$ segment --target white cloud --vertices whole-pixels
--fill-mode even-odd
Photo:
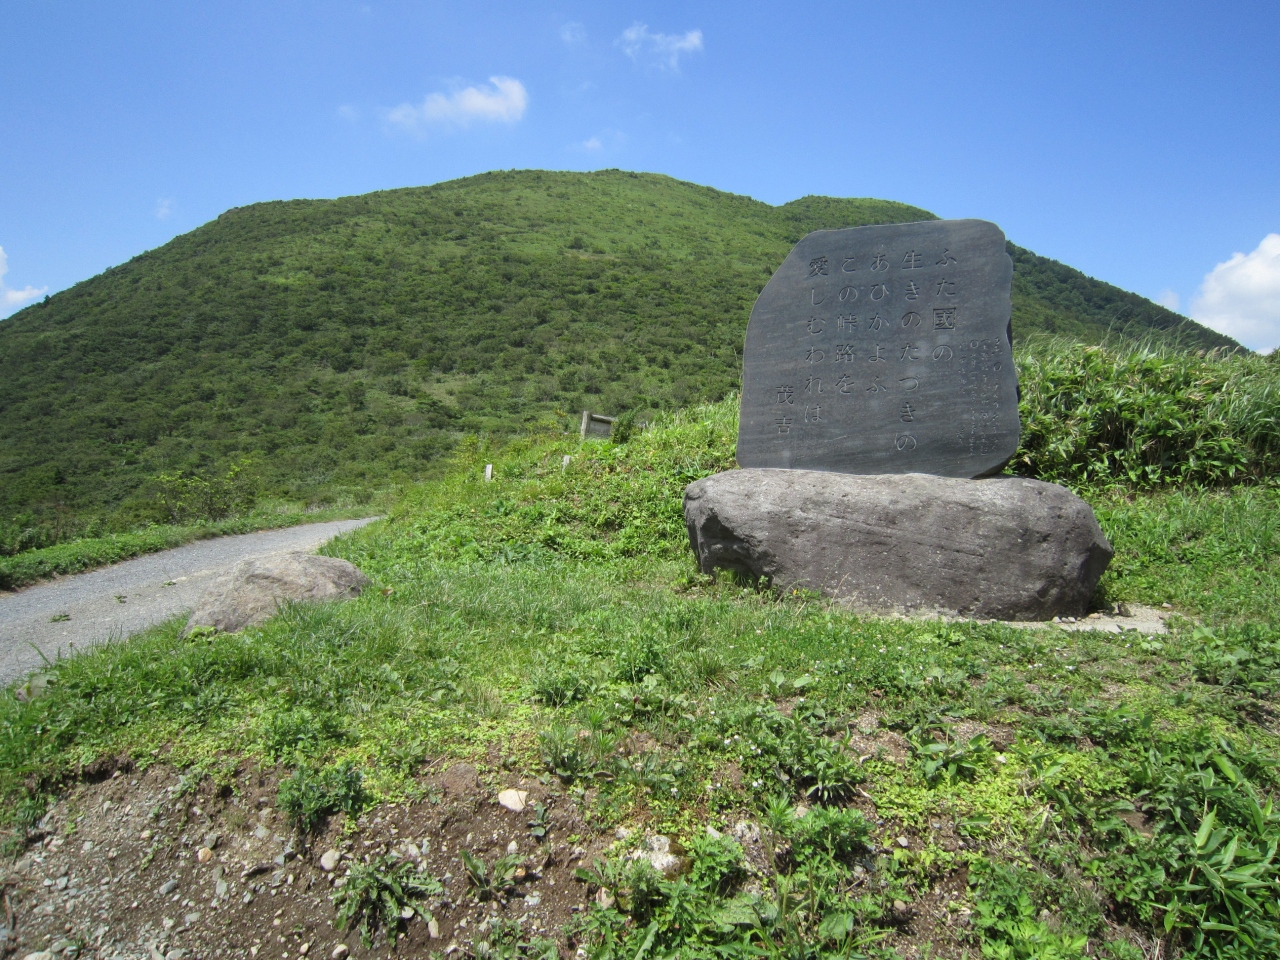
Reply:
[[[1232,337],[1251,349],[1268,351],[1280,345],[1280,234],[1272,233],[1263,238],[1255,250],[1247,254],[1237,252],[1228,260],[1219,264],[1205,276],[1198,295],[1191,305],[1190,316],[1199,322]]]
[[[342,119],[349,122],[354,122],[359,120],[360,116],[359,110],[355,107],[350,105],[340,105],[336,111],[337,115]]]
[[[576,141],[567,145],[567,149],[574,152],[584,152],[590,154],[600,154],[604,152],[615,152],[626,145],[627,139],[625,133],[612,128],[605,128],[582,141]]]
[[[628,57],[637,62],[642,58],[661,67],[675,71],[679,69],[679,59],[682,54],[698,52],[703,49],[703,38],[701,30],[693,29],[682,35],[655,33],[651,32],[647,25],[637,21],[620,35],[616,43]]]
[[[8,271],[7,262],[7,256],[4,249],[0,246],[0,314],[6,316],[12,311],[41,296],[47,291],[48,287],[36,288],[28,286],[20,290],[8,289],[2,280]]]
[[[1172,289],[1166,288],[1159,293],[1154,302],[1168,309],[1176,312],[1180,310],[1181,302],[1179,294]]]
[[[583,25],[577,22],[568,22],[561,27],[560,32],[560,36],[563,42],[570,45],[574,45],[586,41],[586,31]]]
[[[167,220],[171,215],[174,203],[174,198],[162,198],[157,200],[155,215],[158,220]]]
[[[470,86],[447,95],[439,92],[429,94],[420,106],[404,103],[389,111],[388,120],[407,129],[418,130],[427,124],[467,126],[473,121],[514,123],[522,118],[528,102],[528,93],[520,81],[511,77],[494,76],[490,78],[491,86]]]

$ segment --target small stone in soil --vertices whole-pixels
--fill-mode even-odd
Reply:
[[[506,789],[499,793],[497,799],[499,804],[505,808],[518,813],[523,811],[526,807],[527,791],[512,789]]]

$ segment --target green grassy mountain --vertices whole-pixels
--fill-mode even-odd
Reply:
[[[464,431],[505,433],[570,423],[583,406],[610,412],[671,407],[723,396],[738,385],[744,328],[755,296],[794,242],[813,229],[931,218],[926,210],[882,200],[807,197],[778,207],[662,176],[611,171],[587,174],[526,171],[492,173],[436,185],[332,200],[272,202],[241,208],[0,322],[0,519],[24,512],[114,515],[121,526],[143,520],[145,480],[163,471],[208,471],[250,455],[271,492],[320,502],[421,474]],[[1014,335],[1043,330],[1090,342],[1117,335],[1198,348],[1233,346],[1233,342],[1161,307],[1015,246]]]

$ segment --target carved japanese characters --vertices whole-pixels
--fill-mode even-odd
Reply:
[[[742,467],[773,467],[867,474],[911,472],[970,478],[998,472],[1017,449],[1020,429],[1016,372],[1011,357],[1011,265],[1002,231],[991,222],[958,219],[813,232],[800,241],[768,283],[753,308],[747,333],[737,459]]]

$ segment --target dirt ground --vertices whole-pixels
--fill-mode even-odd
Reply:
[[[344,828],[341,816],[304,844],[276,808],[277,773],[244,767],[219,790],[207,778],[190,790],[178,769],[159,763],[142,772],[108,763],[86,773],[44,817],[24,854],[0,868],[5,916],[0,931],[0,957],[27,960],[215,960],[364,960],[371,957],[482,956],[494,920],[519,921],[521,942],[540,937],[556,940],[562,958],[576,955],[568,931],[597,892],[574,878],[576,869],[644,838],[624,829],[596,832],[579,815],[580,800],[559,786],[504,772],[482,778],[470,764],[456,763],[422,776],[423,799],[408,804],[378,805]],[[394,852],[442,881],[445,893],[426,902],[434,922],[414,917],[391,943],[380,935],[369,949],[355,929],[338,930],[332,895],[354,861]],[[974,951],[965,871],[961,868],[907,904],[896,901],[882,941],[906,958],[958,958]],[[873,848],[853,871],[855,886],[878,887],[874,859],[934,844],[952,852],[967,846],[954,823],[937,818],[914,825],[881,820],[871,797],[862,791],[854,803],[876,827]],[[523,857],[515,889],[502,899],[479,903],[462,862],[463,849],[490,863],[510,852]],[[759,825],[723,814],[718,821],[743,846],[751,887],[762,888],[769,873]],[[903,763],[899,735],[881,730],[857,738],[857,747]],[[522,813],[498,803],[502,790],[526,791]],[[534,837],[529,826],[537,803],[545,807],[546,837]],[[982,728],[996,743],[1007,731]]]
[[[457,764],[427,779],[427,799],[417,803],[376,807],[343,836],[336,825],[303,845],[274,806],[277,782],[273,774],[241,773],[234,790],[184,792],[178,771],[158,765],[141,774],[119,769],[101,781],[77,786],[47,814],[29,851],[1,870],[8,935],[0,944],[3,954],[160,960],[201,960],[218,957],[301,958],[424,956],[435,950],[451,955],[483,937],[492,918],[520,919],[524,939],[541,936],[565,941],[561,929],[586,907],[588,890],[573,878],[574,870],[613,841],[612,835],[584,848],[574,841],[584,831],[570,800],[537,782],[513,782],[507,786],[526,791],[528,808],[521,814],[500,806],[469,764]],[[416,917],[390,948],[381,936],[367,949],[356,930],[337,931],[331,894],[353,860],[393,851],[424,867],[444,884],[445,894],[429,902],[435,929]],[[524,855],[524,879],[505,901],[476,902],[459,855],[465,848],[490,863],[510,851]],[[539,842],[528,829],[535,801],[547,807],[547,836]],[[321,867],[322,856],[332,850],[342,857],[331,873]]]

